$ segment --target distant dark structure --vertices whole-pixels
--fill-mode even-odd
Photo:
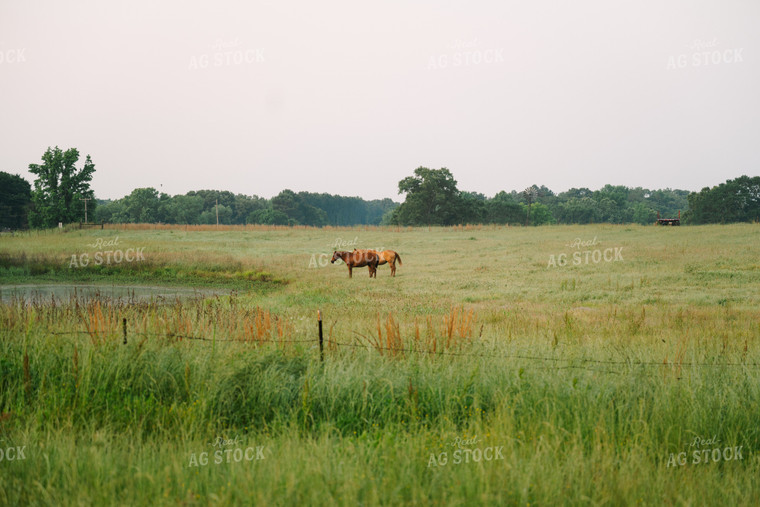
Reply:
[[[678,218],[664,219],[666,218],[660,218],[660,214],[658,210],[657,215],[657,225],[661,225],[680,226],[680,209],[678,212]]]

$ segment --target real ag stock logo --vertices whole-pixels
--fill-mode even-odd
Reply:
[[[213,51],[209,51],[192,56],[188,66],[188,70],[200,70],[212,67],[226,67],[264,63],[265,61],[263,48],[244,48],[238,38],[230,40],[218,39],[210,46]]]
[[[95,266],[137,262],[145,261],[144,251],[145,247],[133,248],[115,248],[119,246],[119,237],[108,240],[101,238],[97,238],[95,242],[87,245],[89,247],[96,250],[91,257],[90,253],[72,254],[69,264],[69,269],[74,268],[87,267],[91,263]]]
[[[743,460],[742,450],[744,446],[727,445],[722,445],[715,435],[711,438],[706,438],[697,437],[689,445],[689,451],[683,451],[679,453],[670,453],[667,463],[667,468],[690,464],[694,465],[705,464],[712,462],[729,461],[734,461]]]
[[[479,442],[477,434],[471,438],[462,437],[464,438],[457,437],[452,441],[446,444],[446,448],[450,447],[454,448],[450,456],[448,450],[437,453],[430,453],[427,464],[428,468],[434,467],[445,466],[450,463],[455,465],[504,460],[503,450],[503,446],[476,446],[482,442]]]
[[[744,47],[736,48],[721,48],[717,36],[712,39],[708,40],[697,39],[686,46],[690,53],[683,53],[676,55],[671,55],[668,60],[667,66],[667,70],[683,69],[689,67],[704,67],[729,64],[743,63],[744,59],[743,54]]]
[[[432,55],[428,57],[427,70],[437,70],[449,68],[466,67],[486,65],[500,64],[504,62],[504,48],[481,48],[478,39],[476,38],[469,40],[457,39],[448,45],[449,50],[436,55]]]
[[[25,454],[26,446],[7,445],[3,443],[0,443],[0,462],[9,462],[26,460],[27,459]]]
[[[358,248],[359,240],[357,235],[352,239],[346,239],[339,237],[332,243],[330,244],[330,248],[334,251],[344,250],[349,251]],[[308,267],[311,268],[324,267],[329,266],[332,253],[324,253],[312,254]],[[384,248],[368,248],[380,252],[384,250]]]
[[[591,240],[584,240],[577,238],[565,246],[573,250],[570,254],[564,253],[550,255],[547,267],[563,267],[571,264],[575,266],[592,263],[597,264],[602,261],[607,262],[612,262],[623,261],[622,251],[623,247],[617,247],[590,249],[602,243],[595,237]]]
[[[26,62],[25,48],[18,49],[0,49],[0,64],[18,64]]]
[[[244,461],[251,462],[258,461],[266,459],[264,452],[267,449],[262,445],[244,446],[238,436],[233,439],[225,439],[219,436],[210,444],[212,451],[203,451],[199,453],[192,452],[189,458],[188,468],[193,467],[208,466],[210,462],[216,465],[239,463]]]

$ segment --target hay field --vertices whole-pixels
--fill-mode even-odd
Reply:
[[[708,504],[755,505],[759,503],[760,389],[760,226],[749,225],[674,227],[594,225],[529,228],[473,227],[406,229],[387,228],[115,227],[103,230],[32,233],[0,237],[0,285],[35,284],[158,285],[225,289],[225,294],[203,299],[136,300],[78,296],[64,299],[4,297],[0,311],[0,504],[128,504],[407,505]],[[346,266],[326,262],[337,247],[396,249],[403,261],[393,279],[386,264],[372,280],[363,267],[349,280]],[[324,362],[319,358],[316,311],[323,314]]]

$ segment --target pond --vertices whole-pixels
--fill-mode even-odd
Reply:
[[[0,303],[8,303],[20,300],[30,303],[40,304],[59,303],[78,298],[79,302],[95,299],[105,299],[116,300],[128,303],[147,302],[172,302],[178,299],[182,300],[204,298],[230,294],[230,290],[204,289],[198,289],[183,287],[142,286],[134,285],[111,285],[49,284],[26,284],[22,285],[0,285]]]

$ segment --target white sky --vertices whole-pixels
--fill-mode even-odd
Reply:
[[[171,195],[204,188],[270,197],[285,188],[401,201],[396,184],[419,166],[451,169],[460,189],[489,194],[543,184],[558,193],[572,187],[598,188],[606,184],[696,190],[745,174],[760,175],[760,4],[757,0],[509,1],[187,1],[1,1],[0,11],[0,170],[34,179],[27,169],[49,146],[76,147],[97,166],[92,185],[98,198],[120,198],[138,187],[152,186]]]

